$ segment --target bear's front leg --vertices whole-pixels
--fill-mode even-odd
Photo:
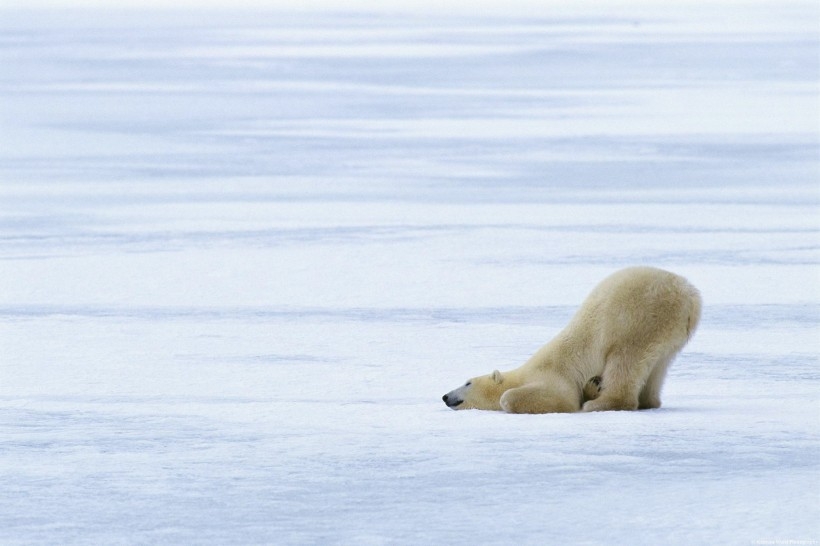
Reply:
[[[583,392],[585,402],[587,401],[596,399],[600,395],[602,388],[602,378],[599,376],[595,376],[588,381],[584,387]]]
[[[500,404],[503,410],[509,413],[533,414],[550,413],[567,413],[579,411],[580,407],[576,400],[574,404],[571,399],[545,384],[529,384],[521,387],[510,389],[503,394],[500,400]]]
[[[636,398],[627,395],[618,397],[611,395],[605,390],[597,399],[586,401],[583,405],[582,411],[586,412],[605,411],[630,411],[638,409],[638,402]]]

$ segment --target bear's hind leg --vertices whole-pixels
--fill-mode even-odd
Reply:
[[[573,399],[546,384],[540,383],[534,383],[511,389],[505,392],[500,399],[500,404],[503,410],[509,413],[535,414],[548,413],[563,413],[576,412],[581,408],[577,399],[573,404]]]
[[[669,367],[675,356],[674,352],[672,355],[665,355],[658,359],[651,371],[648,378],[639,395],[639,409],[656,409],[661,407],[661,401],[660,396],[663,384]]]
[[[649,372],[649,366],[645,358],[632,354],[628,351],[613,350],[606,358],[602,380],[604,387],[597,398],[584,403],[583,408],[584,412],[599,411],[623,410],[627,411],[639,409],[639,393]]]

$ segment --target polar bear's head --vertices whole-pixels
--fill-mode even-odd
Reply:
[[[500,399],[505,390],[503,374],[497,370],[490,374],[470,379],[464,385],[449,392],[442,397],[446,405],[454,410],[469,409],[494,410],[501,410]]]

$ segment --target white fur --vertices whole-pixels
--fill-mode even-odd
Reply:
[[[502,410],[515,413],[536,413],[644,409],[661,407],[660,394],[668,367],[693,334],[700,320],[701,300],[698,291],[682,277],[660,269],[645,267],[631,267],[612,274],[593,289],[564,330],[515,370],[478,377],[444,396],[445,402],[455,409],[479,409]],[[601,376],[601,392],[597,398],[584,402],[584,386],[594,376]]]

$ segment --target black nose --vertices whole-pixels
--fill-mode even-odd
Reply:
[[[454,408],[458,406],[463,403],[463,400],[460,400],[455,397],[451,397],[447,394],[445,394],[442,398],[442,399],[447,406],[451,408]]]

